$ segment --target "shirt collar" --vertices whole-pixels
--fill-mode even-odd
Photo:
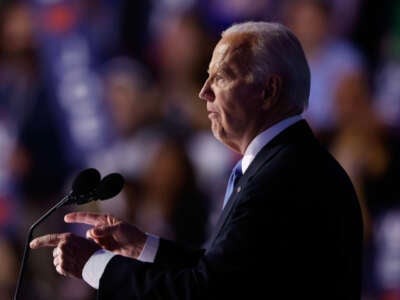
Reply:
[[[242,159],[242,173],[244,174],[255,157],[258,152],[276,136],[285,129],[295,123],[302,119],[302,115],[296,115],[285,119],[275,124],[259,134],[251,141],[246,150]]]

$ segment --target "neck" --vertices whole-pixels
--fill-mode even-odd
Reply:
[[[264,122],[244,136],[244,137],[239,145],[239,151],[235,150],[243,155],[251,142],[257,135],[283,120],[296,115],[299,113],[297,112],[286,112],[288,113],[280,114],[273,114],[270,116],[266,116]]]

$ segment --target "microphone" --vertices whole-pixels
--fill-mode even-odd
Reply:
[[[90,168],[80,172],[74,180],[72,184],[72,191],[62,200],[64,200],[61,206],[72,204],[76,202],[79,198],[95,189],[99,183],[101,176],[99,172],[95,168]]]
[[[25,266],[30,254],[30,249],[29,244],[32,238],[34,229],[52,213],[57,209],[65,205],[76,204],[84,204],[94,200],[104,200],[115,196],[122,190],[124,183],[123,176],[117,173],[112,173],[106,176],[100,181],[100,174],[95,168],[89,168],[80,172],[74,180],[72,186],[72,191],[46,212],[30,227],[28,233],[25,244],[23,256],[18,279],[13,299],[18,300],[20,293],[20,287],[23,280]]]
[[[124,185],[125,181],[122,175],[118,173],[111,173],[104,177],[100,183],[97,189],[97,196],[98,194],[100,200],[105,200],[113,197],[117,195],[122,189]]]
[[[62,205],[69,205],[73,204],[80,205],[85,204],[92,201],[101,200],[105,200],[113,197],[120,193],[124,185],[125,181],[122,175],[118,173],[111,173],[106,176],[94,187],[89,190],[87,185],[85,185],[86,190],[81,193],[82,189],[78,188],[80,192],[76,193],[72,192],[68,200]]]
[[[101,176],[100,175],[99,171],[93,168],[89,168],[80,172],[73,182],[72,187],[71,197],[86,193],[88,192],[94,188],[99,184]]]

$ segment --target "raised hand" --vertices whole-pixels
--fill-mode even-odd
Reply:
[[[30,242],[30,246],[32,249],[36,249],[44,247],[55,247],[53,251],[53,263],[58,273],[65,276],[77,278],[82,278],[82,271],[85,264],[93,253],[100,249],[100,246],[88,239],[69,233],[53,233],[36,238]]]
[[[117,254],[132,258],[138,258],[143,248],[147,238],[146,234],[140,230],[135,226],[118,219],[108,214],[100,214],[89,212],[76,212],[65,215],[64,220],[68,223],[82,223],[95,226],[93,228],[87,231],[86,236],[94,241],[103,248]]]

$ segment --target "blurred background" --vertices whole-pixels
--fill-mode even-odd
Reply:
[[[87,228],[82,225],[68,225],[63,222],[64,213],[78,209],[109,213],[136,224],[145,231],[200,247],[219,214],[228,176],[238,157],[212,137],[204,103],[197,96],[206,75],[209,59],[222,30],[233,23],[248,20],[279,21],[290,27],[301,40],[310,65],[312,78],[309,109],[303,114],[321,141],[349,173],[358,193],[365,223],[363,300],[400,300],[400,2],[395,0],[251,0],[38,0],[12,1],[0,0],[0,299],[10,299],[14,291],[25,239],[29,226],[45,211],[69,192],[72,180],[81,169],[95,167],[104,175],[118,171],[127,179],[123,192],[113,200],[60,209],[42,224],[34,234],[69,231],[84,235]],[[67,279],[57,274],[52,265],[51,249],[42,249],[31,253],[22,287],[24,299],[95,299],[94,290],[79,280]]]

